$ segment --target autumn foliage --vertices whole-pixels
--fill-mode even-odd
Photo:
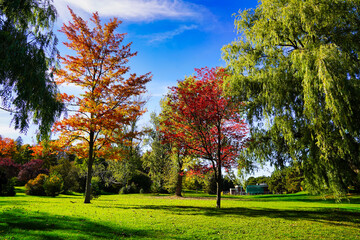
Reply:
[[[16,151],[16,143],[13,139],[7,138],[3,138],[0,134],[0,157],[8,158],[13,156]]]
[[[121,45],[126,34],[118,34],[114,31],[121,22],[115,18],[102,26],[98,14],[94,13],[91,19],[94,28],[89,28],[86,21],[76,15],[69,8],[73,21],[62,27],[61,32],[65,34],[69,41],[64,43],[67,47],[76,52],[74,56],[59,56],[65,68],[57,72],[57,84],[71,84],[81,88],[83,92],[78,96],[62,93],[61,98],[66,105],[69,115],[56,123],[53,131],[60,133],[59,144],[63,146],[68,146],[72,144],[74,150],[78,156],[88,159],[88,169],[87,186],[85,202],[90,202],[90,188],[92,165],[95,157],[117,158],[118,154],[111,149],[111,144],[115,142],[126,144],[127,134],[135,135],[139,133],[125,133],[124,127],[144,112],[141,108],[144,102],[137,97],[146,91],[145,84],[151,80],[150,73],[144,75],[128,74],[130,69],[127,65],[129,59],[137,54],[130,51],[131,44]]]
[[[242,105],[234,102],[231,98],[224,95],[223,86],[223,81],[226,76],[225,70],[221,68],[203,68],[201,69],[196,69],[196,76],[187,77],[184,81],[179,81],[177,86],[170,88],[170,92],[164,102],[166,106],[161,114],[162,124],[161,130],[164,135],[165,141],[172,142],[187,149],[191,154],[200,158],[199,166],[197,166],[196,171],[213,169],[218,185],[218,198],[217,207],[220,207],[220,197],[222,176],[221,172],[223,168],[229,168],[237,166],[237,158],[246,144],[248,131],[247,125],[241,117],[240,112]]]

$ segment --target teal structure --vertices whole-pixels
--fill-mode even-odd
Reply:
[[[265,190],[267,190],[267,185],[263,186],[265,185],[248,185],[246,188],[246,193],[251,195],[254,194],[265,194]]]

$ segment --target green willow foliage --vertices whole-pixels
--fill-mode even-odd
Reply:
[[[228,80],[231,85],[230,93],[236,96],[238,100],[246,102],[248,118],[252,126],[252,142],[245,157],[262,161],[269,160],[279,167],[287,163],[300,162],[304,171],[307,182],[318,192],[329,191],[338,196],[346,192],[348,185],[359,186],[359,172],[360,88],[359,84],[360,64],[359,60],[360,40],[360,0],[263,0],[257,8],[240,12],[236,17],[235,25],[240,35],[239,39],[223,48],[223,56],[233,74]]]
[[[57,51],[55,47],[57,40],[54,34],[51,30],[56,17],[56,10],[52,5],[50,0],[0,0],[0,97],[2,101],[2,105],[1,109],[9,111],[13,114],[13,121],[16,129],[26,131],[32,118],[40,127],[40,133],[43,137],[48,133],[55,119],[60,113],[62,109],[62,104],[55,99],[58,91],[52,75],[52,68],[56,63],[56,59]]]

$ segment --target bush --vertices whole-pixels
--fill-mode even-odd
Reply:
[[[2,170],[5,174],[7,179],[10,179],[17,176],[19,172],[20,168],[20,164],[15,163],[12,159],[6,158],[0,158],[0,170]]]
[[[137,193],[139,192],[137,187],[135,183],[132,182],[132,183],[121,188],[119,193],[122,194],[126,194]]]
[[[139,192],[140,194],[144,194],[145,192],[143,188],[141,188]]]
[[[119,192],[119,194],[128,194],[128,191],[126,186],[125,186],[121,188]]]
[[[16,195],[14,187],[15,183],[15,179],[11,179],[18,175],[18,173],[20,168],[19,164],[14,163],[14,161],[8,158],[1,158],[0,161],[0,196],[12,196]]]
[[[133,175],[129,181],[129,183],[133,183],[135,184],[137,189],[140,188],[141,188],[145,191],[143,192],[150,192],[152,183],[151,178],[146,174],[140,171],[136,170],[135,174]]]
[[[96,198],[97,198],[101,195],[101,191],[100,184],[101,186],[101,181],[99,177],[95,176],[96,177],[92,177],[91,182],[91,199]]]
[[[73,163],[75,162],[71,162],[67,159],[59,159],[59,164],[50,168],[50,174],[56,174],[60,175],[63,180],[63,191],[65,192],[70,191],[81,192],[81,187],[83,186],[81,177],[80,176],[80,169]]]
[[[28,182],[30,180],[35,178],[40,174],[48,174],[48,170],[43,168],[43,161],[39,159],[34,159],[36,160],[32,160],[29,162],[24,164],[21,169],[18,175],[18,180],[24,183]]]
[[[54,197],[59,195],[63,187],[63,181],[60,175],[55,173],[54,173],[47,177],[46,177],[44,182],[43,187],[47,196],[51,196]]]
[[[127,185],[128,193],[138,193],[138,189],[135,183],[133,182],[129,185]]]
[[[25,192],[27,195],[44,196],[46,195],[45,190],[43,186],[47,176],[46,174],[40,174],[34,179],[32,179],[27,182],[25,186],[26,190]]]
[[[15,186],[16,178],[6,179],[5,177],[5,180],[0,176],[0,183],[0,196],[15,196],[16,194],[14,186]],[[0,171],[0,174],[1,175],[5,176],[5,174],[2,174]]]

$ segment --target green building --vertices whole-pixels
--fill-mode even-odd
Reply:
[[[261,184],[259,185],[248,185],[246,188],[246,193],[250,195],[263,194],[268,194],[270,193],[268,189],[268,185],[266,184]]]

